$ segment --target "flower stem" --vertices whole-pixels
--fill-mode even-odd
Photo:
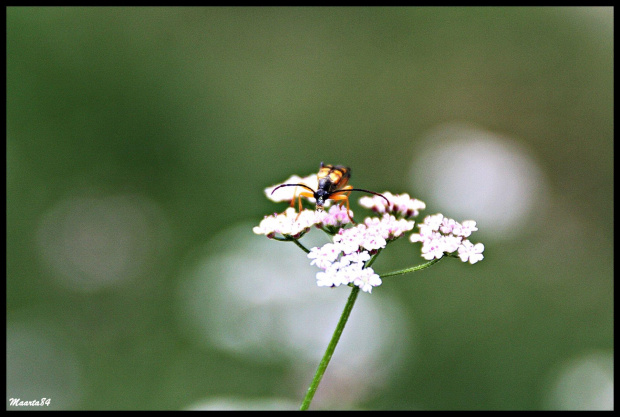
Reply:
[[[300,407],[302,411],[308,409],[317,389],[334,352],[345,326],[355,302],[360,289],[360,288],[354,285],[340,319],[325,353],[320,363],[313,379],[309,387],[305,397]]]
[[[286,235],[282,238],[273,236],[272,239],[285,242],[291,241],[293,242],[306,253],[310,253],[310,250],[305,247],[304,245],[299,242],[298,238],[295,238],[291,236]]]
[[[381,274],[380,273],[380,278],[384,278],[388,277],[407,273],[421,270],[427,268],[440,261],[443,257],[438,259],[434,259],[426,263],[412,267],[392,272]]]
[[[381,251],[382,250],[381,248],[365,263],[364,268],[367,268],[371,266],[374,262]]]
[[[292,239],[293,242],[306,253],[310,253],[310,250],[308,249],[297,240],[299,239]]]

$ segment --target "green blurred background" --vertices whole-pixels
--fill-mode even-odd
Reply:
[[[286,207],[267,200],[262,190],[293,175],[310,175],[321,161],[352,166],[352,185],[378,191],[405,192],[426,202],[425,215],[440,211],[459,220],[475,218],[480,229],[471,239],[485,243],[485,260],[472,266],[449,259],[424,272],[387,280],[371,294],[361,294],[344,336],[357,338],[351,349],[339,346],[312,409],[613,409],[613,8],[49,8],[9,7],[7,15],[7,400],[50,398],[53,409],[297,408],[349,293],[347,289],[318,288],[307,258],[292,245],[268,240],[250,232],[263,216]],[[381,257],[374,270],[384,272],[421,263],[419,248],[402,239]],[[365,214],[352,198],[356,218]]]

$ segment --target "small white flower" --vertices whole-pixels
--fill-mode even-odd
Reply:
[[[316,266],[322,269],[327,269],[338,257],[341,253],[341,249],[335,244],[331,243],[327,243],[321,247],[315,247],[311,249],[307,256],[308,258],[312,259],[311,264]]]
[[[363,263],[353,263],[346,266],[341,266],[339,270],[337,275],[338,281],[342,284],[347,285],[353,281],[357,277],[362,273],[363,267]]]
[[[436,238],[427,240],[424,241],[421,251],[422,253],[422,257],[428,260],[436,259],[440,259],[444,254],[444,245],[441,236],[437,236]]]
[[[382,281],[380,277],[375,273],[372,268],[366,268],[361,270],[360,270],[358,275],[352,280],[353,284],[359,287],[362,291],[366,292],[371,293],[373,287],[381,285]]]
[[[464,240],[458,249],[459,256],[462,261],[465,262],[469,261],[470,264],[473,264],[481,260],[485,257],[481,254],[484,250],[484,246],[482,243],[472,244],[469,240]]]
[[[443,251],[447,253],[451,253],[457,250],[462,241],[462,237],[458,236],[450,235],[446,235],[448,236],[443,236],[442,240],[443,246]]]
[[[426,216],[423,222],[425,224],[433,231],[438,231],[442,223],[444,218],[443,214],[439,213],[438,214]]]
[[[345,254],[349,254],[358,251],[359,247],[360,247],[364,237],[363,232],[359,226],[347,229],[340,229],[338,234],[334,235],[334,242],[339,244]]]
[[[444,234],[451,234],[456,229],[454,228],[460,229],[460,227],[455,220],[450,218],[444,217],[439,228],[440,231]]]
[[[334,276],[333,276],[336,271],[333,271],[330,270],[326,271],[317,273],[316,277],[318,286],[324,286],[331,287],[335,286],[334,281]]]
[[[460,235],[464,237],[468,237],[470,236],[472,232],[479,230],[476,226],[476,222],[472,220],[467,220],[462,222],[461,232]]]
[[[360,252],[355,252],[348,254],[342,256],[340,261],[343,265],[347,265],[356,263],[364,265],[363,264],[370,259],[370,255],[368,251],[362,251]]]
[[[410,237],[411,242],[422,242],[436,238],[438,232],[433,230],[432,227],[426,224],[418,224],[419,233],[413,233]]]
[[[325,271],[317,273],[316,277],[318,286],[328,286],[333,287],[343,285],[348,285],[355,277],[359,276],[364,264],[354,263],[345,265],[341,262],[333,262]]]
[[[423,242],[425,239],[423,235],[419,233],[414,233],[410,235],[409,240],[414,243],[419,242]]]
[[[353,217],[353,211],[350,209],[348,213],[346,208],[340,205],[334,205],[327,211],[319,212],[320,221],[318,222],[320,227],[322,225],[336,227],[341,227],[346,224],[350,223],[350,217]]]
[[[380,235],[380,230],[372,229],[368,229],[364,235],[363,241],[362,241],[360,246],[367,250],[371,251],[380,249],[386,247],[387,241]]]

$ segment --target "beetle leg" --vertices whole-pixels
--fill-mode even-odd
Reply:
[[[299,193],[298,200],[298,207],[299,205],[298,214],[296,220],[298,219],[301,213],[302,209],[302,202],[301,197],[309,197],[311,198],[315,196],[311,193],[302,191],[302,192]],[[294,199],[292,200],[292,204],[293,206]]]
[[[343,189],[338,191],[338,194],[333,195],[329,197],[330,199],[338,201],[341,207],[344,204],[346,204],[347,214],[349,218],[353,224],[357,224],[356,223],[351,216],[350,213],[349,199],[348,198],[351,192],[350,191],[346,192],[346,190],[353,188],[351,185],[346,185]]]

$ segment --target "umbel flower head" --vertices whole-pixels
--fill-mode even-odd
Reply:
[[[440,259],[446,253],[450,254],[458,251],[458,257],[464,262],[468,262],[473,264],[483,259],[484,244],[480,243],[474,244],[465,238],[470,236],[472,232],[477,231],[476,222],[472,220],[465,221],[461,224],[452,219],[445,217],[441,214],[426,216],[422,224],[418,224],[419,233],[415,233],[410,236],[411,242],[422,242],[422,257],[428,260],[435,259]]]
[[[363,291],[370,293],[374,287],[381,285],[382,279],[370,266],[378,254],[391,242],[403,236],[414,228],[414,218],[426,207],[425,203],[406,194],[393,194],[386,191],[382,195],[364,196],[359,199],[359,204],[377,214],[373,217],[367,217],[359,224],[352,225],[353,212],[343,207],[342,200],[325,211],[306,209],[297,212],[292,206],[285,209],[282,213],[265,216],[258,226],[253,228],[254,233],[278,240],[294,241],[307,252],[310,263],[321,270],[316,274],[317,286],[337,287],[341,285],[357,286]],[[421,256],[427,260],[439,260],[446,254],[473,264],[483,259],[484,246],[480,243],[474,244],[467,239],[477,229],[475,221],[470,220],[459,223],[440,214],[425,217],[418,226],[419,232],[411,234],[409,241],[422,243]],[[297,241],[313,228],[321,229],[329,235],[330,241],[322,246],[307,249]],[[281,188],[275,197],[272,191],[281,184],[266,188],[265,195],[273,201],[280,202],[285,201],[294,202],[304,188],[295,186]],[[317,175],[301,177],[295,175],[286,180],[285,184],[304,184],[313,189],[317,188]]]

